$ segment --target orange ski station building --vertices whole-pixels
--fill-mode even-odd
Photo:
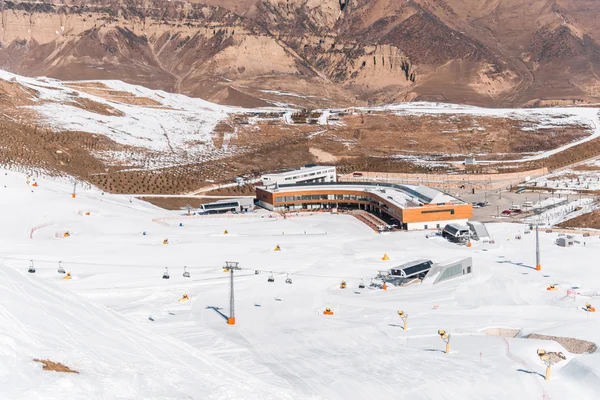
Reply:
[[[260,186],[256,188],[256,196],[258,205],[272,211],[307,211],[349,209],[360,209],[392,218],[397,221],[400,228],[407,230],[431,229],[442,228],[449,223],[466,223],[472,216],[472,205],[439,190],[422,185],[404,185],[368,182],[312,182],[281,185]]]

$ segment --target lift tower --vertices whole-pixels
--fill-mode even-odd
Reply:
[[[238,266],[239,262],[226,261],[225,263],[226,265],[225,270],[229,270],[230,274],[230,313],[228,318],[227,323],[231,325],[235,325],[235,316],[234,293],[234,271],[242,269]]]

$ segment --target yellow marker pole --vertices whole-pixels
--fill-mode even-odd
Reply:
[[[549,366],[548,365],[546,369],[545,380],[547,380],[545,381],[550,380],[551,371],[551,367]]]
[[[407,320],[404,320],[403,328],[405,332],[407,329]]]
[[[450,351],[450,344],[448,343],[446,343],[445,353],[448,354]]]

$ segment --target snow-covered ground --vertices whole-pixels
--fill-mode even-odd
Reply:
[[[590,198],[586,198],[569,201],[565,198],[550,198],[555,200],[555,202],[541,207],[549,207],[548,209],[536,215],[525,218],[522,220],[527,223],[537,223],[541,226],[552,226],[557,225],[566,220],[574,218],[583,214],[591,212],[596,209],[598,205]],[[546,201],[551,199],[547,199],[542,202]],[[539,207],[534,206],[534,209]]]
[[[600,190],[600,160],[596,159],[578,165],[574,168],[568,168],[553,172],[526,183],[525,185],[541,187],[566,192],[582,190],[585,191],[595,191]]]
[[[0,398],[78,399],[83,398],[161,399],[214,398],[247,399],[269,398],[316,399],[404,398],[409,399],[596,399],[600,385],[600,354],[572,355],[556,342],[484,336],[480,331],[493,326],[599,342],[600,315],[583,312],[584,303],[600,304],[600,272],[593,261],[600,253],[600,238],[586,238],[587,243],[564,249],[554,245],[556,234],[541,233],[542,272],[535,271],[534,234],[515,241],[514,236],[525,227],[517,224],[488,224],[496,244],[476,244],[470,248],[453,245],[440,238],[426,239],[423,232],[403,232],[378,235],[352,216],[323,214],[283,219],[259,214],[252,218],[230,217],[186,218],[125,196],[110,195],[90,190],[71,198],[71,185],[39,178],[37,189],[27,185],[22,174],[1,172],[0,177],[1,256],[0,263]],[[424,284],[386,290],[357,288],[361,278],[367,283],[379,271],[418,258],[430,258],[435,262],[463,256],[473,256],[474,274],[433,286]],[[236,326],[231,326],[208,305],[222,308],[222,313],[229,314],[229,275],[221,271],[225,261],[240,261],[236,279]],[[536,348],[563,352],[568,359],[553,368],[551,381],[543,381],[544,367],[536,355]],[[81,372],[77,375],[43,371],[33,358],[48,358]],[[444,329],[451,334],[451,354],[445,354],[436,330]],[[400,308],[410,315],[406,332],[396,312]],[[57,272],[58,260],[74,279],[65,281]],[[176,302],[185,292],[192,298],[186,305]],[[30,260],[34,260],[36,274],[26,273]],[[579,294],[575,300],[566,295],[573,286]],[[165,268],[169,268],[171,280],[160,279]],[[546,291],[548,284],[558,284],[559,292]],[[331,307],[335,315],[323,316],[324,307]],[[267,283],[268,271],[273,271],[275,283]],[[349,284],[346,290],[338,288],[342,278]],[[192,278],[181,276],[185,265]],[[294,284],[283,283],[288,273]],[[392,260],[380,260],[385,252]]]

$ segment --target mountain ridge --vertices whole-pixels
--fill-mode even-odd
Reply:
[[[0,68],[20,74],[70,80],[117,79],[155,89],[181,93],[229,105],[250,106],[289,103],[289,99],[264,91],[270,90],[300,93],[307,96],[290,103],[305,108],[380,104],[416,100],[453,102],[495,107],[552,104],[564,105],[600,102],[600,31],[592,17],[600,14],[600,4],[590,0],[535,1],[528,5],[519,0],[495,0],[481,4],[472,0],[415,0],[408,2],[385,0],[354,1],[350,0],[255,0],[233,1],[211,0],[115,0],[11,1],[1,0],[2,30],[0,41]]]

